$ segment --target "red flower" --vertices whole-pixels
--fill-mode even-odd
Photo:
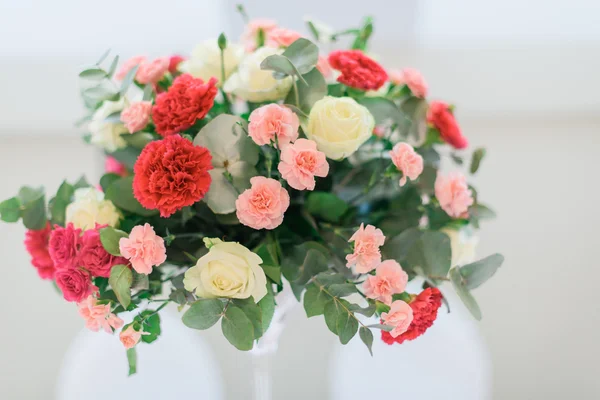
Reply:
[[[377,62],[366,56],[361,50],[338,50],[330,53],[328,59],[330,66],[342,73],[337,79],[337,81],[351,87],[358,88],[364,90],[376,90],[383,86],[389,77],[386,72]]]
[[[24,243],[27,250],[31,256],[31,263],[36,268],[39,275],[42,279],[53,280],[55,271],[54,264],[48,250],[48,246],[51,230],[49,222],[44,229],[38,230],[28,230],[25,235],[25,239]]]
[[[82,246],[79,255],[79,265],[89,271],[94,276],[109,277],[111,269],[114,265],[121,264],[128,264],[128,262],[125,258],[113,256],[105,250],[101,242],[98,229],[105,227],[97,225],[95,229],[86,230],[82,237]]]
[[[97,289],[92,283],[90,274],[86,271],[80,268],[73,267],[65,269],[57,270],[55,276],[57,285],[63,294],[64,299],[70,302],[80,302]]]
[[[459,126],[447,103],[439,101],[433,101],[429,106],[427,117],[427,121],[435,127],[439,132],[442,139],[449,144],[458,149],[463,149],[468,147],[468,141],[462,134]]]
[[[191,205],[203,198],[210,187],[211,179],[208,171],[212,169],[211,161],[212,157],[206,148],[199,146],[195,146],[188,140],[178,135],[173,135],[162,140],[150,142],[143,150],[135,163],[134,170],[133,190],[135,198],[147,209],[159,209],[161,217],[168,217],[183,207]]]
[[[442,303],[442,293],[436,287],[432,288],[427,288],[414,298],[410,305],[413,311],[413,320],[406,332],[393,339],[390,332],[382,331],[382,340],[386,343],[391,345],[395,342],[400,344],[407,340],[412,340],[423,334],[428,328],[432,326],[437,316],[438,310]]]
[[[65,228],[55,225],[54,229],[50,234],[48,248],[49,254],[57,270],[75,267],[78,261],[78,254],[81,243],[81,229],[75,229],[72,223],[69,223]]]
[[[180,63],[185,60],[185,58],[181,56],[177,55],[174,55],[169,58],[169,64],[168,71],[173,75],[176,71],[177,73],[177,68]]]
[[[175,79],[172,85],[167,92],[159,94],[156,99],[156,103],[152,109],[152,117],[156,127],[156,131],[163,136],[173,135],[191,127],[198,119],[202,119],[212,107],[217,93],[216,78],[212,78],[206,83],[201,79],[197,79],[188,74],[183,74]]]

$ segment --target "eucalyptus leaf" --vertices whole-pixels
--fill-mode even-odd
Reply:
[[[74,193],[74,188],[67,181],[63,181],[58,190],[55,196],[52,201],[50,208],[50,213],[52,217],[52,221],[57,224],[61,225],[65,225],[66,213],[66,209],[67,205],[71,202],[71,198]]]
[[[355,285],[350,283],[342,283],[340,284],[333,284],[328,286],[327,290],[331,296],[338,297],[345,297],[357,293],[358,291]]]
[[[120,304],[126,309],[131,302],[131,287],[133,279],[131,269],[124,265],[118,264],[111,268],[109,279],[109,283],[113,290]]]
[[[363,342],[367,347],[371,355],[372,357],[373,355],[372,348],[373,338],[373,334],[370,329],[369,329],[365,327],[361,327],[359,330],[359,336]]]
[[[353,338],[357,331],[359,325],[357,320],[355,316],[351,313],[342,308],[340,310],[337,323],[337,332],[339,339],[342,344],[346,344]]]
[[[401,126],[405,124],[406,120],[404,114],[396,104],[386,98],[380,97],[363,97],[358,100],[358,102],[367,108],[374,117],[376,124],[380,124],[388,120],[390,120]]]
[[[150,133],[146,132],[136,132],[136,133],[124,135],[121,136],[125,141],[129,145],[141,150],[149,143],[155,139]]]
[[[246,299],[235,299],[232,301],[233,305],[240,308],[252,323],[254,330],[254,339],[258,339],[262,336],[263,332],[262,317],[262,308],[251,298]]]
[[[328,221],[334,222],[338,222],[341,217],[345,214],[349,207],[347,203],[332,193],[328,192],[324,192],[314,191],[309,194],[306,200],[305,206],[308,212],[312,214],[320,217]]]
[[[301,76],[306,83],[307,84],[300,83],[292,87],[285,100],[286,105],[298,114],[296,107],[298,105],[301,113],[299,117],[306,118],[312,107],[316,102],[327,95],[327,84],[322,74],[318,69],[314,68],[309,72]],[[299,104],[296,106],[296,97],[295,92],[297,88],[298,94]]]
[[[110,66],[108,73],[108,77],[111,78],[113,77],[116,71],[118,64],[119,58],[118,54],[113,60]]]
[[[190,308],[185,312],[182,318],[183,323],[187,326],[194,329],[204,330],[213,326],[221,318],[224,309],[224,305],[222,301],[218,299],[201,299],[191,304]]]
[[[262,329],[263,333],[266,332],[270,325],[274,315],[276,305],[272,287],[269,283],[267,286],[267,293],[258,303],[261,310],[262,318]]]
[[[83,79],[90,80],[101,80],[107,77],[107,74],[103,69],[96,67],[92,68],[90,68],[82,71],[79,73],[79,77]]]
[[[304,294],[303,304],[308,318],[313,316],[322,315],[324,312],[324,308],[326,304],[331,298],[318,286],[312,283],[307,286],[307,289]]]
[[[338,320],[340,316],[340,306],[335,300],[331,299],[325,304],[324,309],[324,318],[327,326],[332,333],[338,335]]]
[[[460,275],[462,276],[462,280],[465,286],[468,290],[472,290],[478,287],[492,277],[500,267],[504,261],[504,257],[500,254],[496,253],[480,260],[463,266],[459,268]]]
[[[247,351],[252,349],[254,340],[254,327],[251,321],[241,309],[235,306],[229,305],[222,320],[222,331],[224,335],[231,344],[239,350]]]
[[[479,306],[476,301],[467,288],[460,272],[458,268],[452,268],[449,273],[450,279],[456,292],[466,307],[472,315],[476,320],[481,320],[482,316]]]
[[[386,258],[393,259],[402,264],[402,263],[407,257],[410,250],[422,236],[423,232],[417,228],[409,228],[391,239],[386,241],[382,249],[382,251]]]
[[[47,222],[45,197],[43,188],[33,188],[25,186],[20,189],[18,196],[19,200],[21,203],[21,217],[26,228],[32,230],[39,230],[44,228]]]
[[[109,226],[99,229],[100,236],[101,242],[105,250],[110,254],[116,256],[121,256],[119,245],[120,238],[127,238],[128,234],[127,233]]]
[[[133,82],[135,78],[135,76],[139,68],[139,65],[136,65],[128,71],[121,84],[121,86],[119,90],[119,93],[122,97],[126,93],[129,88],[129,87]]]
[[[96,63],[96,65],[98,65],[102,63],[108,56],[110,53],[111,49],[107,49],[101,56]]]
[[[283,54],[295,67],[300,74],[305,74],[311,71],[316,65],[318,61],[318,47],[308,39],[303,38],[299,38],[287,47]]]
[[[295,76],[303,82],[301,83],[307,84],[301,74],[297,69],[293,63],[286,57],[282,55],[274,54],[267,57],[262,61],[260,65],[261,69],[274,71],[274,77],[277,79],[283,79],[289,76]]]
[[[451,266],[451,253],[450,238],[442,232],[436,231],[425,231],[409,250],[406,259],[406,263],[414,270],[419,267],[424,271],[426,275],[432,279],[440,278],[445,278]]]
[[[132,186],[133,176],[129,176],[113,181],[105,192],[105,199],[110,200],[118,207],[124,210],[143,216],[150,216],[155,215],[159,212],[156,210],[151,210],[144,208],[134,196]]]
[[[481,162],[484,157],[485,157],[486,151],[484,148],[478,148],[473,152],[470,167],[470,172],[471,174],[475,174],[478,170]]]
[[[428,108],[426,100],[415,97],[411,97],[402,103],[401,108],[403,112],[410,121],[410,124],[406,133],[408,137],[412,137],[417,144],[420,144],[424,142],[426,138],[427,129],[426,116]]]
[[[12,197],[0,203],[0,219],[5,222],[13,223],[18,221],[21,216],[21,204],[20,200],[16,197]]]
[[[109,186],[115,181],[121,178],[122,177],[114,173],[108,173],[103,175],[100,179],[100,185],[103,191],[106,192]]]

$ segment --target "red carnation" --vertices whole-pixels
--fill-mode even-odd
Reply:
[[[468,145],[468,141],[462,134],[459,126],[447,103],[439,101],[433,101],[429,106],[427,117],[427,121],[435,127],[440,133],[442,139],[449,144],[458,149],[465,149]]]
[[[81,243],[81,229],[74,228],[73,224],[69,223],[65,228],[56,225],[50,234],[48,248],[49,254],[57,270],[75,267],[78,261],[78,254]]]
[[[92,283],[90,274],[81,268],[73,267],[71,268],[57,270],[55,275],[56,283],[63,295],[64,299],[70,302],[80,302],[97,289]]]
[[[384,85],[388,78],[386,71],[376,62],[367,56],[360,50],[338,50],[330,53],[328,59],[330,66],[342,73],[337,79],[337,81],[351,87],[358,88],[364,90],[376,90],[380,88]]]
[[[53,261],[48,251],[48,245],[51,231],[51,227],[49,223],[47,223],[46,227],[40,230],[28,230],[25,235],[25,239],[24,243],[27,250],[31,256],[31,263],[36,268],[39,275],[42,279],[53,279],[55,270]]]
[[[101,242],[100,235],[98,229],[102,228],[103,226],[96,225],[96,229],[92,229],[85,231],[81,239],[82,243],[81,249],[79,253],[79,265],[89,271],[94,276],[109,277],[111,269],[114,265],[121,264],[128,264],[128,262],[125,258],[113,256],[105,250]]]
[[[208,172],[212,169],[210,152],[206,148],[199,146],[195,146],[188,140],[178,135],[173,135],[159,141],[154,141],[146,145],[135,163],[134,170],[133,190],[135,198],[147,209],[159,209],[161,217],[168,217],[183,207],[191,205],[203,198],[210,187],[211,177]]]
[[[181,62],[185,60],[185,58],[179,55],[174,55],[169,58],[169,64],[168,71],[172,74],[176,73],[178,67]]]
[[[413,311],[413,320],[407,331],[395,338],[393,338],[389,332],[382,331],[382,340],[386,343],[391,345],[395,342],[400,344],[407,340],[412,340],[420,336],[430,327],[431,327],[437,316],[438,310],[442,303],[442,294],[437,288],[433,287],[424,290],[414,298],[410,305]]]
[[[156,103],[152,109],[152,117],[156,127],[156,131],[163,136],[173,135],[191,127],[198,119],[202,119],[212,107],[217,93],[216,78],[212,78],[206,83],[201,79],[197,79],[188,74],[183,74],[175,79],[172,85],[167,92],[159,94],[156,99]]]

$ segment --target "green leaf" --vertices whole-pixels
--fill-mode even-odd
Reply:
[[[62,226],[65,224],[66,214],[66,209],[67,205],[71,202],[71,197],[73,196],[74,190],[73,186],[68,183],[67,181],[63,181],[56,194],[51,204],[50,211],[52,218],[53,222]]]
[[[132,186],[133,176],[129,176],[114,181],[108,188],[105,193],[105,199],[110,200],[118,207],[124,210],[143,216],[150,216],[155,215],[159,212],[156,210],[150,210],[143,207],[134,196]]]
[[[299,116],[305,118],[315,103],[327,95],[327,84],[322,74],[318,69],[314,68],[309,72],[301,76],[306,83],[307,84],[300,83],[293,87],[288,94],[284,102],[289,107],[298,114],[295,109],[296,103],[295,87],[298,89],[299,107],[303,115]]]
[[[410,249],[406,258],[406,263],[414,270],[418,267],[422,269],[428,277],[434,280],[438,277],[446,277],[451,265],[451,251],[450,240],[448,236],[442,232],[436,231],[425,231]]]
[[[390,330],[391,332],[394,328],[395,327],[391,326],[380,324],[371,324],[373,325],[369,325],[366,327],[374,328],[389,332]]]
[[[92,80],[101,80],[107,77],[107,74],[104,70],[100,68],[94,67],[95,68],[90,68],[82,71],[79,73],[79,77],[83,79]]]
[[[482,316],[481,311],[476,301],[467,288],[460,272],[458,268],[452,268],[449,273],[450,279],[456,292],[466,307],[472,315],[476,320],[481,320]]]
[[[151,343],[155,341],[161,333],[160,320],[160,315],[153,310],[147,310],[142,312],[139,316],[134,319],[140,322],[143,320],[142,327],[143,331],[148,334],[141,335],[141,340],[146,343]]]
[[[359,330],[359,334],[360,338],[367,347],[371,355],[372,356],[373,356],[372,347],[373,339],[373,335],[370,329],[369,329],[365,327],[361,327]]]
[[[281,54],[286,57],[295,67],[300,74],[305,74],[309,72],[314,68],[318,61],[318,47],[308,39],[300,38],[295,41]]]
[[[404,136],[412,136],[415,140],[415,141],[420,143],[424,141],[426,136],[427,130],[426,116],[428,107],[426,100],[415,97],[411,97],[401,104],[401,109],[404,114],[410,121],[410,125],[408,126],[408,130]]]
[[[130,376],[136,374],[137,370],[137,355],[136,348],[134,347],[126,350],[127,357],[129,369],[128,374]]]
[[[143,94],[142,101],[149,101],[152,99],[152,95],[154,91],[153,85],[151,84],[147,84],[144,88]]]
[[[113,91],[113,89],[108,88],[101,84],[100,85],[93,87],[88,88],[82,91],[82,96],[91,100],[98,102],[108,100],[115,100],[119,98],[119,93]]]
[[[16,197],[11,198],[6,200],[0,203],[0,219],[5,222],[13,223],[18,221],[21,216],[21,204],[20,200]]]
[[[306,200],[305,206],[308,212],[331,222],[338,222],[341,217],[345,214],[349,207],[346,202],[338,197],[334,194],[329,192],[320,192],[316,191],[309,194]]]
[[[129,305],[131,301],[131,287],[133,279],[131,269],[124,265],[119,264],[114,266],[113,266],[110,272],[109,282],[118,300],[122,306],[126,309]]]
[[[260,67],[261,69],[274,71],[274,76],[278,79],[282,79],[288,76],[296,76],[306,84],[303,80],[302,75],[288,58],[282,55],[275,54],[267,57],[261,62]]]
[[[222,331],[224,335],[231,344],[238,349],[244,351],[252,350],[254,339],[254,327],[251,321],[241,309],[233,305],[229,305],[222,320]]]
[[[113,60],[111,63],[108,73],[108,77],[111,78],[112,78],[117,69],[119,58],[118,54]]]
[[[368,317],[370,317],[374,315],[376,311],[376,304],[375,302],[371,302],[368,306],[364,308],[356,304],[351,303],[347,304],[347,306],[348,310],[354,313],[359,313]]]
[[[355,285],[350,283],[343,283],[339,284],[333,284],[328,287],[327,290],[332,296],[337,297],[345,297],[358,292]]]
[[[396,104],[389,100],[382,97],[363,97],[358,100],[358,102],[367,108],[374,117],[376,124],[380,124],[386,120],[390,120],[402,126],[404,125],[406,117]]]
[[[218,299],[201,299],[191,304],[190,308],[185,312],[182,318],[183,323],[190,328],[204,330],[211,327],[221,318],[224,309],[224,305],[222,301]]]
[[[338,335],[338,325],[337,323],[340,316],[340,306],[335,300],[331,299],[325,304],[324,309],[324,318],[327,326],[332,333]]]
[[[311,284],[307,286],[307,289],[304,294],[303,304],[308,318],[313,316],[322,315],[324,312],[324,308],[326,304],[331,298],[315,284],[311,282]]]
[[[269,283],[267,286],[268,293],[257,303],[261,309],[262,319],[262,329],[263,333],[267,331],[274,315],[276,305],[272,287]]]
[[[73,184],[73,188],[76,190],[82,188],[87,188],[92,186],[87,181],[85,177],[86,176],[82,176]]]
[[[486,150],[483,148],[478,148],[473,152],[470,167],[470,172],[471,174],[475,174],[478,170],[480,166],[480,164],[486,153]]]
[[[409,228],[404,231],[390,240],[385,242],[382,251],[386,258],[391,258],[402,264],[402,263],[407,257],[410,250],[423,235],[423,231],[417,228]]]
[[[357,320],[354,315],[341,308],[338,318],[337,325],[337,333],[342,344],[346,344],[353,338],[357,331],[359,325]]]
[[[281,284],[281,268],[277,259],[276,242],[266,241],[253,251],[264,261],[261,265],[266,275],[277,284]]]
[[[99,59],[95,64],[98,65],[102,63],[108,56],[109,55],[111,50],[109,49],[107,49],[102,55]]]
[[[492,219],[496,217],[496,213],[493,210],[481,203],[477,203],[469,208],[469,216],[473,218],[480,219]]]
[[[463,266],[459,268],[460,275],[462,276],[462,280],[465,286],[468,290],[472,290],[478,287],[492,277],[504,261],[504,257],[500,254],[496,253],[480,260]]]
[[[110,227],[106,227],[99,230],[102,244],[105,250],[110,254],[116,256],[121,256],[119,246],[119,242],[121,238],[127,238],[128,234],[120,230]]]
[[[260,306],[251,298],[247,299],[236,299],[232,301],[233,305],[239,307],[244,313],[252,323],[254,328],[254,339],[259,339],[263,335],[262,316],[262,311]]]
[[[154,140],[152,134],[145,132],[137,132],[132,134],[122,135],[123,139],[127,142],[127,144],[141,150],[149,143]]]
[[[103,175],[100,179],[100,187],[101,185],[103,191],[106,192],[109,186],[115,181],[121,178],[120,176],[114,173],[108,173]]]
[[[37,189],[25,186],[20,189],[18,196],[21,203],[21,216],[26,229],[37,230],[43,229],[47,223],[45,198],[43,188],[37,188]]]
[[[315,242],[307,242],[294,247],[288,254],[282,265],[282,271],[285,277],[290,281],[300,285],[304,285],[314,276],[327,270],[328,261],[327,257],[328,251],[325,247]]]
[[[133,83],[134,79],[139,67],[139,65],[137,65],[128,71],[121,84],[121,86],[119,90],[119,93],[122,97],[126,93],[130,85]]]

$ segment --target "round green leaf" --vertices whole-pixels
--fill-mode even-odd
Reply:
[[[227,309],[222,321],[222,331],[224,335],[231,344],[238,349],[244,351],[252,350],[254,339],[254,326],[250,320],[240,308],[230,305]]]
[[[476,301],[469,291],[466,287],[458,268],[452,268],[449,273],[450,279],[456,292],[466,307],[472,315],[476,320],[481,320],[482,316],[481,311]]]
[[[127,266],[119,264],[112,267],[109,279],[109,283],[113,290],[118,300],[126,310],[131,301],[131,291],[130,289],[132,284],[133,278],[131,270]]]
[[[100,229],[100,238],[103,246],[106,251],[110,254],[116,256],[121,256],[120,252],[119,243],[120,239],[128,237],[127,233],[120,230],[115,229],[111,227],[107,227]]]
[[[190,308],[185,312],[182,318],[183,323],[187,326],[194,329],[204,330],[213,326],[222,316],[224,307],[223,303],[218,299],[201,299],[191,304]]]

